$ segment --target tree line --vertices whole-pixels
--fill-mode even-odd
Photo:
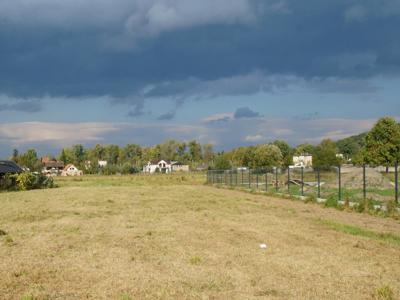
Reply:
[[[348,162],[358,165],[367,164],[389,166],[400,160],[400,124],[394,119],[387,116],[378,120],[374,126],[369,132],[337,141],[329,139],[323,139],[317,146],[307,143],[292,147],[285,141],[277,140],[271,143],[237,148],[230,151],[214,152],[212,144],[201,144],[195,140],[188,142],[182,142],[174,140],[169,140],[155,146],[143,147],[137,144],[129,144],[123,147],[116,145],[102,145],[98,144],[91,148],[85,148],[81,143],[64,149],[55,158],[62,161],[66,164],[71,163],[84,170],[88,173],[101,173],[106,174],[139,172],[147,162],[161,159],[175,161],[190,165],[192,169],[200,168],[221,169],[229,169],[239,167],[245,167],[255,169],[276,166],[286,167],[293,164],[293,155],[309,154],[313,156],[313,167],[326,168]],[[41,164],[35,149],[28,149],[25,153],[21,154],[15,149],[11,158],[20,165],[37,171],[41,170]],[[98,161],[107,161],[107,167],[99,167]],[[343,158],[337,155],[342,154]]]

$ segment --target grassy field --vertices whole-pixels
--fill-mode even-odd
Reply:
[[[0,193],[0,299],[268,299],[400,299],[400,222],[393,219],[322,208],[317,205],[203,185],[206,178],[202,175],[157,175],[153,176],[92,177],[57,179],[59,188],[24,192]],[[260,243],[266,243],[267,249],[260,249]]]

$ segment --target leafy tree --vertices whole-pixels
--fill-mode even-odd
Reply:
[[[120,149],[118,145],[109,145],[105,147],[106,153],[106,159],[110,165],[115,165],[118,163],[120,154]]]
[[[189,151],[190,157],[192,162],[197,162],[201,161],[202,157],[201,145],[196,141],[194,140],[189,142]]]
[[[364,155],[364,161],[371,164],[378,165],[385,165],[387,166],[394,163],[395,161],[400,159],[400,126],[393,118],[387,117],[379,119],[372,129],[367,135],[365,140]]]
[[[161,144],[159,145],[160,149],[160,154],[162,159],[167,160],[176,160],[177,156],[177,151],[180,143],[174,140],[168,140]]]
[[[278,146],[269,144],[264,144],[266,145],[260,145],[256,147],[254,154],[255,154],[253,162],[253,167],[256,168],[262,168],[275,166],[279,166],[281,165],[283,161],[283,157],[281,151]]]
[[[106,158],[106,149],[103,145],[97,144],[91,150],[89,156],[90,156],[90,160],[94,162],[98,162],[100,160],[105,160]]]
[[[214,154],[213,147],[211,144],[206,144],[202,146],[202,156],[205,163],[209,165],[211,164],[214,158]]]
[[[185,142],[183,142],[178,144],[177,153],[180,160],[182,160],[186,152],[187,146]]]
[[[307,143],[303,144],[298,145],[295,151],[295,155],[309,154],[313,154],[315,149],[316,148],[312,145]]]
[[[367,133],[363,133],[358,135],[349,137],[338,141],[337,140],[336,144],[340,153],[341,153],[348,159],[350,158],[354,160],[355,156],[357,156],[361,151],[365,145],[365,140]]]
[[[80,167],[82,167],[86,158],[86,152],[83,146],[84,145],[78,144],[72,146],[73,162],[75,164]]]
[[[138,166],[142,157],[142,148],[139,146],[141,145],[133,144],[129,144],[125,146],[122,151],[122,158],[124,162],[130,162],[130,163]]]
[[[325,139],[316,147],[315,148],[313,158],[313,163],[314,167],[316,167],[324,169],[328,169],[333,166],[338,166],[340,162],[340,159],[336,156],[338,152],[335,142],[329,139]]]
[[[36,150],[32,149],[28,149],[20,158],[20,164],[23,166],[28,168],[32,171],[38,171],[41,169],[41,165],[39,160],[37,154]]]
[[[63,148],[60,153],[59,157],[58,158],[59,160],[64,162],[64,164],[73,163],[74,163],[74,155],[72,151],[72,149],[68,148]]]
[[[19,153],[18,149],[13,149],[13,153],[11,159],[13,161],[18,164],[19,162]]]
[[[283,158],[283,165],[287,167],[293,163],[293,152],[290,146],[285,141],[279,140],[277,140],[273,142],[273,145],[277,146],[280,150],[282,154]]]
[[[220,153],[215,157],[215,161],[214,168],[217,170],[226,170],[231,169],[231,163],[227,154],[225,153]]]

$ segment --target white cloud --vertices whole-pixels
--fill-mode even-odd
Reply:
[[[0,124],[0,140],[9,141],[15,146],[33,143],[53,143],[59,145],[69,145],[73,143],[93,141],[101,141],[105,134],[117,131],[121,127],[114,124],[102,123],[58,123],[36,122],[24,122],[22,123],[14,123]]]
[[[245,141],[248,142],[258,142],[265,141],[266,139],[265,137],[259,134],[255,135],[249,135],[245,137]]]

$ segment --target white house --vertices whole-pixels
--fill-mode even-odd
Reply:
[[[64,169],[61,174],[61,176],[82,176],[83,174],[83,172],[81,171],[76,167],[72,164],[68,164]]]
[[[300,154],[302,155],[293,156],[293,161],[294,167],[312,167],[313,162],[312,157],[312,155],[308,154]]]
[[[156,173],[154,172],[170,173],[172,170],[172,165],[170,161],[161,160],[159,161],[154,161],[148,162],[148,164],[143,167],[143,172],[146,173]]]
[[[174,162],[163,160],[159,160],[161,161],[154,161],[148,162],[148,164],[143,167],[143,172],[146,173],[152,173],[159,172],[163,173],[180,172],[187,172],[189,171],[189,167],[188,165],[184,165],[179,162]]]
[[[106,167],[108,164],[109,163],[105,160],[99,160],[98,162],[98,166],[101,167]]]

